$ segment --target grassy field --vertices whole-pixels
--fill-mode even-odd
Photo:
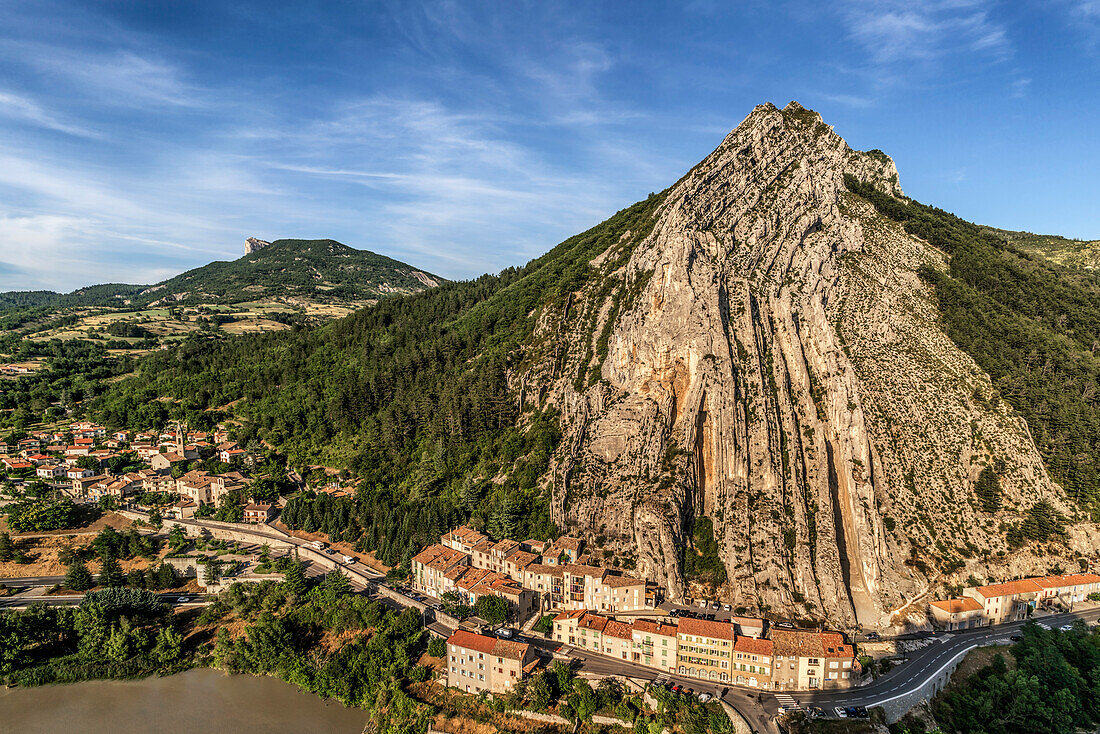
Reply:
[[[285,321],[286,315],[307,321],[321,321],[340,318],[370,304],[374,301],[351,302],[344,304],[318,303],[296,298],[285,301],[266,300],[227,305],[217,304],[204,304],[174,308],[163,307],[132,310],[127,309],[91,308],[62,309],[24,325],[20,330],[26,338],[35,341],[83,339],[99,339],[128,342],[133,349],[114,349],[111,353],[136,355],[148,351],[142,338],[110,335],[107,330],[113,323],[137,326],[156,337],[160,344],[171,343],[199,331],[220,332],[231,335],[284,330],[291,328]],[[215,317],[229,317],[225,323],[213,324],[208,322]],[[63,317],[76,318],[75,323],[55,324]],[[284,321],[272,319],[273,314],[280,314]]]

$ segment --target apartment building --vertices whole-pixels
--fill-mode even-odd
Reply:
[[[929,611],[936,622],[949,630],[965,629],[1026,619],[1039,606],[1059,606],[1068,609],[1074,604],[1086,601],[1090,594],[1100,593],[1100,575],[1088,573],[1027,578],[998,584],[964,588],[962,598],[929,601]]]
[[[769,639],[762,639],[751,637],[738,636],[734,641],[731,681],[737,684],[766,689],[771,689],[773,662],[773,641]]]
[[[677,647],[677,626],[652,620],[638,619],[632,625],[633,652],[632,661],[668,672],[676,671]]]
[[[691,618],[684,618],[679,621],[677,632],[677,670],[681,674],[697,678],[728,682],[730,678],[735,631],[734,625],[727,622],[708,621]]]
[[[485,690],[494,693],[505,693],[535,667],[537,655],[527,643],[505,640],[464,630],[458,630],[447,639],[447,684],[466,692],[475,694]]]
[[[853,647],[844,643],[842,635],[838,633],[772,629],[770,639],[772,646],[773,665],[771,674],[772,688],[776,690],[798,690],[846,687],[851,684],[855,670],[854,651]]]
[[[424,549],[412,559],[411,564],[414,588],[439,597],[453,589],[453,582],[457,575],[449,573],[454,569],[469,567],[469,555],[463,552],[437,543]]]
[[[1043,604],[1057,602],[1066,607],[1086,600],[1089,594],[1100,593],[1100,576],[1089,573],[1065,575],[1052,575],[1033,579],[1040,586],[1039,602]]]
[[[986,624],[998,624],[1026,619],[1037,606],[1042,587],[1031,578],[1022,580],[976,587],[967,587],[963,592],[964,597],[975,599],[982,607],[982,613]]]

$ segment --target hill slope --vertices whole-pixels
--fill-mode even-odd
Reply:
[[[337,511],[322,503],[296,513],[397,563],[449,523],[469,518],[509,537],[545,534],[556,524],[586,536],[607,562],[637,569],[665,584],[673,597],[693,597],[711,583],[735,606],[840,624],[886,625],[892,612],[936,584],[1073,567],[1096,547],[1096,530],[1081,512],[1097,503],[1095,466],[1100,424],[1090,341],[1099,338],[1094,276],[1047,262],[1027,262],[1002,239],[980,237],[981,228],[904,198],[892,160],[880,151],[854,152],[816,114],[793,103],[782,110],[763,104],[679,182],[519,269],[394,300],[318,329],[187,346],[151,357],[136,378],[117,384],[99,406],[106,421],[156,420],[171,410],[195,420],[211,420],[204,409],[236,401],[248,431],[282,445],[297,464],[320,458],[346,465],[364,480],[359,498]],[[183,400],[172,408],[153,399],[163,394]]]
[[[354,249],[333,240],[306,240],[282,239],[233,261],[217,261],[184,273],[145,289],[131,301],[135,303],[186,302],[231,303],[275,296],[282,298],[304,297],[313,300],[360,300],[398,293],[410,293],[438,285],[443,280],[406,264],[372,252]]]
[[[119,284],[107,284],[84,287],[67,294],[50,291],[16,291],[0,293],[0,308],[110,306],[144,306],[168,303],[233,303],[272,298],[284,299],[303,298],[313,301],[360,301],[388,295],[413,293],[439,284],[444,280],[396,260],[365,250],[357,250],[330,239],[312,240],[282,239],[233,261],[216,261],[150,286]]]

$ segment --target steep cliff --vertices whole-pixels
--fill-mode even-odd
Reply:
[[[980,565],[1007,547],[996,516],[980,510],[972,487],[984,466],[997,466],[1007,509],[1019,509],[1044,499],[1065,516],[1073,514],[1058,486],[1051,481],[1023,420],[993,396],[989,378],[943,333],[931,289],[917,274],[921,266],[943,269],[947,255],[886,219],[845,186],[845,175],[900,197],[897,169],[885,153],[854,151],[815,113],[792,102],[784,109],[760,105],[716,149],[664,194],[645,230],[629,232],[588,265],[600,276],[539,314],[532,359],[516,379],[543,386],[543,400],[561,409],[563,437],[548,478],[555,521],[584,531],[601,552],[664,583],[673,597],[694,596],[682,575],[698,518],[709,517],[726,577],[721,594],[736,606],[846,624],[885,625],[890,612],[924,591],[936,568]],[[1024,550],[1017,561],[1043,569],[1040,558]]]

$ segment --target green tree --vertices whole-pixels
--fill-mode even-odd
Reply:
[[[492,625],[498,625],[503,623],[508,619],[509,613],[509,609],[507,601],[500,597],[486,595],[479,598],[474,605],[474,613]]]
[[[64,584],[65,588],[75,591],[84,591],[91,588],[94,584],[93,578],[88,569],[82,562],[76,561],[68,566],[66,573]]]
[[[1003,491],[1000,479],[991,467],[984,467],[981,472],[977,481],[974,486],[974,490],[979,499],[983,511],[991,513],[995,512],[1002,507]]]
[[[120,627],[115,627],[108,637],[105,647],[105,653],[108,658],[116,662],[123,662],[130,658],[132,654],[132,647],[130,638],[126,631]]]
[[[169,548],[173,551],[178,552],[187,545],[187,537],[182,527],[178,524],[174,524],[168,535],[168,542]]]
[[[215,585],[219,582],[221,577],[220,570],[220,563],[218,560],[211,558],[204,564],[203,577],[205,584],[210,585]]]
[[[0,532],[0,561],[10,561],[14,558],[15,547],[13,542],[9,533],[5,532]]]
[[[427,655],[438,658],[444,658],[447,654],[447,647],[446,642],[444,639],[437,637],[433,637],[429,642],[427,649]]]
[[[125,581],[122,569],[118,562],[112,554],[105,554],[101,559],[101,568],[98,581],[100,586],[107,587],[120,587],[124,585]]]
[[[163,589],[167,589],[174,588],[178,582],[178,574],[175,568],[166,562],[162,562],[156,571],[156,583],[158,588]]]
[[[582,679],[574,681],[573,691],[568,698],[568,702],[573,709],[578,719],[584,722],[590,722],[599,705],[599,699],[587,681]]]
[[[155,529],[160,529],[163,524],[163,518],[158,508],[154,507],[150,510],[148,523]]]
[[[285,572],[284,581],[288,590],[298,596],[303,596],[308,589],[308,585],[304,574],[302,564],[294,562],[290,565]]]
[[[527,699],[536,710],[543,710],[548,707],[552,699],[552,694],[550,685],[548,681],[546,672],[542,672],[533,676],[528,685],[526,691],[526,695]]]
[[[159,629],[153,651],[153,655],[162,666],[170,666],[178,661],[182,654],[182,635],[171,626],[166,626]]]

